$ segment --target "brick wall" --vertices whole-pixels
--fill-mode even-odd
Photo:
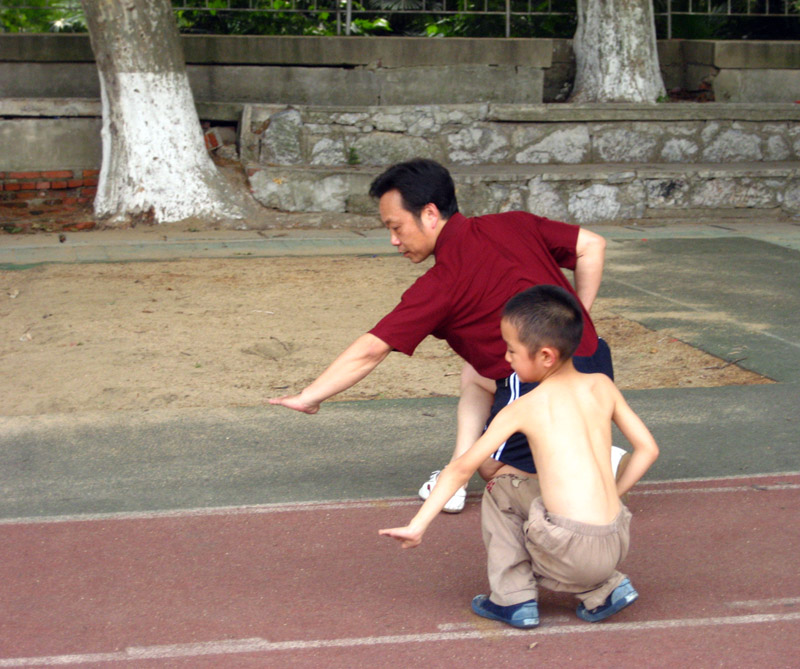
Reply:
[[[18,171],[0,172],[0,221],[24,223],[26,218],[57,211],[63,213],[87,207],[93,202],[97,188],[99,170],[88,169],[68,170]]]

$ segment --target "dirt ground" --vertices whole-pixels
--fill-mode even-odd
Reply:
[[[429,265],[413,265],[400,257],[381,257],[200,259],[119,264],[48,265],[0,273],[0,401],[3,415],[16,415],[196,407],[212,408],[263,405],[268,398],[300,390],[355,338],[370,328],[396,303],[404,289]],[[611,347],[620,388],[692,387],[769,382],[757,375],[683,344],[666,332],[653,332],[614,313],[614,302],[600,299],[592,311],[598,330]],[[373,374],[337,399],[399,398],[458,395],[460,359],[441,342],[428,337],[412,358],[395,352]]]

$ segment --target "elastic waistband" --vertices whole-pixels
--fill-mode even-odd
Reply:
[[[618,532],[626,518],[631,512],[623,505],[617,515],[611,523],[602,525],[591,524],[571,519],[545,510],[545,516],[549,522],[557,526],[578,534],[593,536],[603,536]],[[541,498],[538,498],[535,503],[539,504],[544,508]]]

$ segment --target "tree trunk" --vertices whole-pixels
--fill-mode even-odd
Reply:
[[[240,219],[244,215],[234,195],[208,155],[188,81],[179,35],[169,0],[82,0],[100,78],[103,120],[102,131],[103,156],[97,194],[94,204],[95,215],[112,223],[131,224],[139,221],[170,222],[193,218],[209,220]]]
[[[578,22],[573,44],[576,60],[576,77],[570,101],[579,103],[600,102],[654,102],[666,94],[659,66],[652,0],[578,0]]]

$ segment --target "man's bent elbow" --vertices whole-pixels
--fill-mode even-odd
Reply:
[[[604,256],[607,243],[604,237],[596,233],[590,231],[582,227],[578,234],[578,238],[576,246],[576,251],[579,256],[589,255],[600,256]]]

